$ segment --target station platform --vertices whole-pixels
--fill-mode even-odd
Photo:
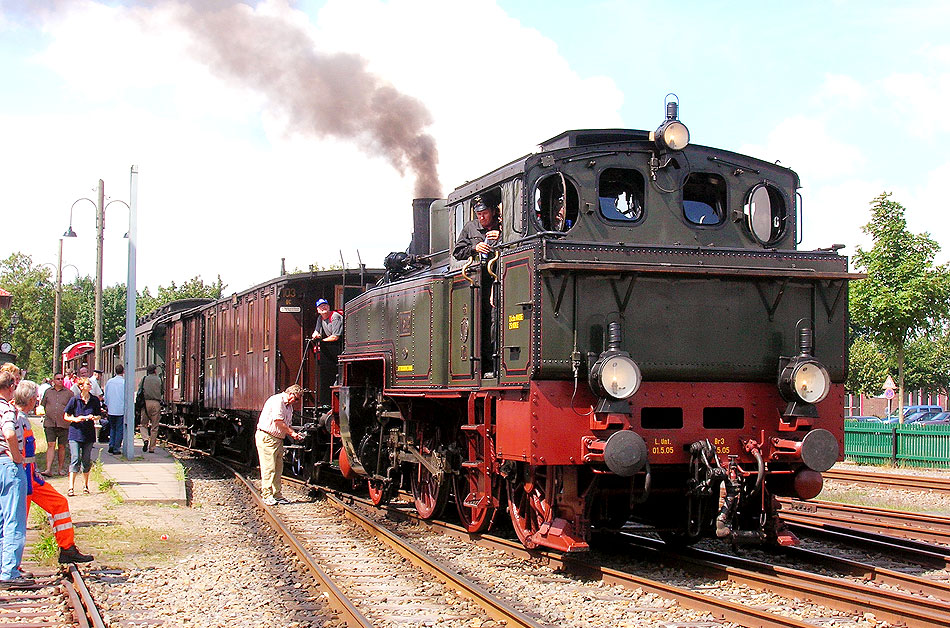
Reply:
[[[182,468],[168,452],[159,446],[151,453],[143,453],[140,445],[136,441],[134,458],[130,460],[109,453],[106,444],[98,442],[92,455],[93,461],[98,457],[103,461],[103,475],[115,482],[114,488],[125,503],[187,505],[184,473]]]

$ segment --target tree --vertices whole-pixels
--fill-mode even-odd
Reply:
[[[912,389],[920,388],[926,390],[946,393],[950,388],[950,337],[947,330],[941,330],[941,334],[923,335],[913,340],[907,345],[905,353],[905,384]]]
[[[218,274],[215,283],[206,284],[200,277],[196,276],[179,286],[173,281],[167,286],[158,286],[156,297],[152,296],[147,287],[137,295],[137,316],[141,317],[170,302],[181,299],[200,298],[219,299],[226,286]]]
[[[884,382],[888,374],[888,360],[871,339],[859,335],[852,343],[849,350],[849,367],[848,376],[845,386],[846,391],[851,394],[876,395],[880,393]]]
[[[898,375],[899,411],[902,415],[908,343],[942,323],[950,311],[950,273],[946,265],[934,266],[934,257],[941,247],[927,234],[913,234],[907,229],[904,206],[890,199],[891,193],[883,193],[871,202],[872,219],[862,230],[873,237],[873,245],[869,251],[858,248],[854,259],[857,269],[867,273],[867,277],[851,285],[851,320],[859,327],[866,329],[876,345],[894,361]]]
[[[0,286],[12,294],[11,307],[0,314],[0,337],[11,344],[19,367],[27,369],[29,378],[42,379],[50,374],[52,349],[55,290],[50,270],[44,267],[34,267],[31,256],[17,252],[0,262]],[[14,314],[18,322],[13,326]]]

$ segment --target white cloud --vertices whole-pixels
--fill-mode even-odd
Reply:
[[[404,248],[409,241],[412,180],[401,177],[383,159],[369,156],[344,142],[308,138],[285,126],[282,116],[262,110],[262,97],[216,79],[190,52],[187,36],[169,16],[169,4],[129,8],[79,0],[64,6],[43,23],[49,46],[32,60],[60,75],[66,98],[60,113],[6,114],[0,103],[0,128],[6,148],[0,154],[0,168],[15,185],[6,198],[38,227],[22,247],[39,262],[55,261],[56,240],[66,227],[69,205],[104,178],[110,197],[128,200],[129,165],[139,164],[139,285],[165,283],[199,275],[211,281],[217,273],[237,291],[277,274],[282,256],[290,268],[337,262],[341,248],[349,265],[355,265],[357,248],[368,266],[380,266],[384,253]],[[282,15],[312,31],[317,46],[329,51],[355,51],[367,58],[371,69],[428,106],[435,122],[431,128],[440,148],[440,173],[445,191],[529,151],[539,142],[570,127],[619,125],[622,94],[610,78],[578,76],[558,53],[555,44],[485,0],[468,4],[402,0],[390,2],[330,0],[313,20],[275,0],[254,7],[257,12]],[[124,210],[115,204],[107,210],[105,283],[125,281]],[[77,205],[75,227],[82,237],[65,245],[65,261],[92,275],[94,269],[93,210]],[[514,59],[541,59],[528,72]]]
[[[769,133],[765,145],[746,145],[741,148],[740,152],[771,161],[779,160],[782,164],[795,170],[800,176],[805,184],[813,185],[823,181],[836,180],[853,175],[861,170],[867,160],[860,149],[837,138],[827,128],[828,124],[823,118],[800,115],[782,121]]]

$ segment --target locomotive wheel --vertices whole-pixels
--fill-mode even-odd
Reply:
[[[310,454],[307,450],[299,449],[293,449],[290,453],[290,460],[289,471],[293,477],[304,482],[309,483],[313,476],[315,466],[313,462]]]
[[[392,495],[392,483],[384,482],[377,480],[368,480],[368,488],[370,500],[374,505],[379,506],[389,501]]]
[[[463,467],[458,474],[453,476],[455,500],[461,522],[468,532],[473,534],[483,532],[491,527],[501,501],[502,484],[497,476],[489,471],[477,468]],[[479,497],[479,485],[480,479],[489,486],[490,500],[480,499],[476,505],[466,505],[466,501],[470,504]],[[494,459],[494,448],[490,443],[491,459]]]
[[[533,535],[538,532],[542,524],[550,519],[551,507],[544,494],[545,474],[542,467],[529,467],[526,471],[527,480],[516,479],[509,487],[509,514],[515,531],[519,539],[527,549],[537,548],[537,543],[532,539]]]
[[[441,515],[447,502],[449,494],[449,483],[444,479],[440,482],[421,464],[417,464],[411,475],[411,488],[416,510],[420,517],[425,520],[431,519]]]

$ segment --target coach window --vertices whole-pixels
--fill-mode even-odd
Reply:
[[[238,355],[240,346],[239,341],[240,323],[239,310],[235,309],[233,312],[233,323],[232,327],[233,331],[233,342],[232,347],[234,355]]]
[[[216,339],[216,334],[215,317],[212,316],[208,318],[207,329],[208,329],[207,338],[206,357],[211,358],[215,357]]]
[[[254,316],[253,316],[255,301],[252,300],[247,302],[246,320],[247,324],[246,326],[247,338],[247,352],[249,353],[253,352],[253,324]]]
[[[568,178],[559,172],[546,177],[538,182],[535,189],[534,200],[534,208],[536,217],[544,231],[567,231],[575,224],[578,214],[578,195],[576,187]]]
[[[707,173],[692,173],[687,178],[683,188],[683,209],[686,220],[692,224],[705,226],[721,224],[724,218],[726,202],[726,188],[725,181],[720,175]]]
[[[269,350],[270,344],[269,345],[270,325],[270,297],[266,295],[263,299],[263,309],[262,313],[263,325],[263,350]]]
[[[219,345],[220,357],[225,357],[227,353],[227,339],[228,337],[226,333],[229,318],[227,310],[222,310],[220,319],[222,324],[219,327]]]
[[[608,168],[601,173],[599,180],[599,203],[601,215],[610,220],[633,222],[640,220],[643,216],[644,196],[645,185],[643,175],[636,170],[617,168]]]

